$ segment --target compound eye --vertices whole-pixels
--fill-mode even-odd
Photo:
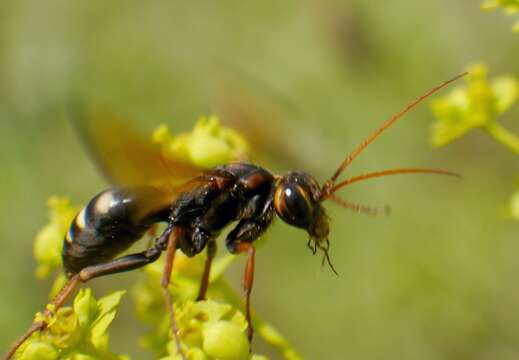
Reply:
[[[307,229],[312,221],[312,205],[309,200],[310,198],[306,191],[300,186],[296,184],[282,184],[276,190],[274,198],[274,206],[278,215],[286,222],[297,227]]]

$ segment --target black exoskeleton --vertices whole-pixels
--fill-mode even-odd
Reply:
[[[214,241],[222,229],[233,221],[239,221],[235,228],[229,233],[226,239],[227,248],[231,253],[235,252],[237,244],[241,242],[251,242],[258,238],[271,222],[273,217],[272,195],[275,185],[273,176],[263,168],[247,163],[233,163],[233,164],[216,168],[215,170],[203,175],[203,185],[181,195],[173,205],[170,219],[174,225],[183,227],[186,231],[186,236],[179,241],[178,246],[187,256],[193,256],[201,252],[208,243]]]
[[[275,188],[275,180],[273,175],[263,168],[247,163],[239,162],[217,168],[201,175],[195,181],[196,185],[191,190],[181,193],[172,204],[160,207],[161,190],[150,187],[142,187],[131,190],[111,189],[98,194],[88,204],[75,218],[65,239],[62,258],[65,268],[69,275],[75,274],[88,266],[104,263],[133,244],[156,222],[169,222],[168,231],[174,227],[183,228],[182,236],[177,239],[177,246],[188,256],[193,256],[201,252],[207,244],[213,242],[223,228],[233,221],[239,221],[235,228],[228,234],[226,241],[227,248],[232,253],[236,252],[236,245],[242,242],[252,242],[260,236],[273,220],[273,195]],[[130,255],[134,265],[139,257],[142,258],[143,265],[151,260],[144,254]],[[154,245],[161,251],[165,250],[166,244],[163,235]],[[147,209],[143,204],[154,204],[154,210]],[[118,268],[119,271],[130,270],[136,267],[131,265],[130,269]]]

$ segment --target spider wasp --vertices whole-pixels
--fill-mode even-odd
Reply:
[[[314,254],[319,250],[335,274],[329,256],[329,224],[323,202],[331,200],[346,208],[362,212],[373,212],[378,210],[349,203],[336,196],[337,191],[354,183],[374,178],[399,174],[424,173],[459,176],[449,171],[425,168],[403,168],[380,171],[357,176],[338,182],[339,175],[383,132],[426,98],[465,75],[461,74],[438,85],[409,103],[404,108],[384,122],[380,127],[364,140],[342,162],[330,179],[320,186],[313,176],[304,172],[292,171],[284,175],[276,175],[262,167],[246,161],[236,161],[208,170],[202,170],[184,161],[170,157],[166,158],[162,152],[141,140],[118,122],[104,117],[104,124],[115,124],[116,130],[110,132],[123,139],[123,147],[112,146],[115,142],[113,137],[94,139],[94,145],[106,151],[97,151],[98,160],[115,182],[127,186],[108,189],[98,194],[76,215],[64,240],[62,259],[68,281],[51,303],[54,309],[61,307],[80,284],[98,277],[133,270],[154,262],[165,252],[166,256],[161,284],[169,312],[171,327],[181,357],[185,358],[180,346],[178,331],[173,310],[173,300],[168,290],[176,249],[191,257],[206,249],[207,255],[201,280],[197,300],[206,298],[211,267],[216,251],[216,238],[229,223],[237,221],[237,225],[226,236],[225,245],[232,254],[247,253],[244,276],[245,306],[249,342],[253,336],[250,301],[255,269],[255,251],[254,242],[270,225],[276,215],[289,225],[306,230],[309,235],[308,245]],[[166,223],[166,227],[149,248],[142,252],[116,257],[138,240],[156,223]],[[34,323],[3,358],[8,360],[31,334],[46,328],[47,323],[40,321]],[[157,180],[170,179],[170,183],[157,185]]]

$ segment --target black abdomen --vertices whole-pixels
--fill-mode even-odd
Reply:
[[[65,238],[62,256],[65,269],[68,274],[76,273],[85,267],[105,262],[128,248],[144,234],[152,224],[158,221],[166,221],[169,213],[169,205],[157,206],[162,203],[161,198],[161,192],[157,189],[150,187],[143,187],[135,189],[112,189],[104,191],[93,198],[79,213],[73,221]],[[147,210],[145,204],[154,204],[155,210]]]

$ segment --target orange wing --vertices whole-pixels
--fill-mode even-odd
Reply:
[[[147,140],[131,128],[128,122],[108,111],[77,106],[71,109],[73,123],[83,144],[94,161],[108,181],[113,185],[128,188],[141,198],[140,209],[143,213],[150,213],[169,206],[180,193],[202,185],[208,178],[202,174],[204,170],[182,159],[173,157],[164,153],[159,146]]]
[[[73,122],[81,140],[91,156],[109,182],[118,186],[127,186],[131,187],[143,185],[167,183],[175,187],[188,181],[201,173],[202,169],[182,159],[166,155],[161,151],[160,147],[142,137],[130,127],[129,122],[110,112],[86,107],[76,106],[71,109]]]

